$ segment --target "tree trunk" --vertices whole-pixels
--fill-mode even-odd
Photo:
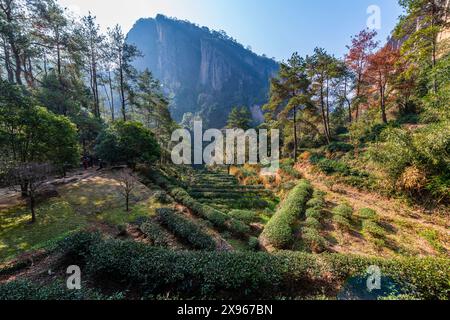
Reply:
[[[297,119],[296,115],[297,111],[297,107],[294,107],[294,161],[297,161],[298,143],[297,125]]]
[[[323,124],[324,126],[325,136],[329,145],[330,142],[330,138],[328,130],[326,115],[325,110],[325,105],[324,98],[323,87],[322,85],[320,95],[321,109]]]
[[[129,194],[127,194],[126,197],[126,211],[129,212]]]
[[[114,123],[115,119],[114,100],[113,92],[113,88],[111,75],[111,71],[109,70],[108,69],[109,86],[111,101],[111,114],[112,120]]]
[[[28,187],[28,183],[22,183],[20,187],[21,189],[21,195],[24,199],[25,198],[29,196]]]
[[[31,223],[35,223],[36,219],[35,208],[35,201],[34,196],[33,194],[30,198],[30,208],[32,217],[31,222]]]
[[[384,92],[383,88],[380,88],[380,107],[382,115],[382,120],[384,124],[387,124],[388,122],[386,113]]]

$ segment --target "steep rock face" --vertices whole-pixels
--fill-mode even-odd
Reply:
[[[140,71],[148,67],[162,83],[166,92],[171,99],[171,111],[175,121],[181,121],[185,113],[192,113],[201,116],[206,126],[220,128],[225,125],[228,114],[233,106],[245,105],[254,110],[266,102],[269,86],[269,79],[278,71],[278,64],[273,60],[256,55],[224,34],[210,30],[205,27],[201,28],[188,22],[171,19],[159,14],[155,19],[142,19],[137,22],[127,36],[127,41],[136,45],[145,56],[136,60],[135,65]],[[255,120],[261,120],[257,111],[257,116]]]

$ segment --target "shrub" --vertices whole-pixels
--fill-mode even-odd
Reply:
[[[304,213],[306,208],[306,203],[311,195],[312,193],[312,188],[310,184],[307,180],[302,180],[290,193],[278,211],[267,224],[261,236],[262,241],[268,243],[276,248],[281,249],[289,245],[293,239],[292,230],[292,225],[300,215]]]
[[[183,217],[175,213],[172,209],[159,209],[157,210],[160,221],[164,225],[179,238],[189,243],[194,249],[214,250],[216,246],[214,241],[211,236],[205,233],[196,225],[190,221]]]
[[[374,220],[372,221],[378,220],[378,215],[376,211],[372,209],[368,208],[363,208],[358,211],[358,215],[361,219],[370,220]]]
[[[339,161],[322,158],[324,159],[319,160],[317,164],[317,166],[322,172],[326,174],[330,174],[339,173],[345,176],[351,175],[351,171],[349,167],[344,163]]]
[[[306,216],[306,218],[313,218],[319,220],[321,218],[321,214],[320,210],[319,210],[315,208],[311,208],[307,209],[305,214]]]
[[[351,219],[353,214],[353,209],[347,204],[343,204],[336,206],[332,211],[332,213],[335,215],[341,216],[347,219]]]
[[[190,196],[184,189],[178,188],[171,188],[171,194],[175,200],[181,203],[186,206],[192,210],[198,215],[214,224],[216,227],[228,229],[233,232],[239,235],[244,235],[250,231],[250,228],[240,221],[237,221],[224,213],[218,210],[212,208],[199,202]]]
[[[320,235],[316,228],[306,228],[302,230],[302,239],[303,241],[310,249],[313,252],[319,253],[325,251],[327,247],[327,242],[325,238]]]
[[[248,245],[252,250],[257,251],[258,251],[259,247],[259,242],[258,238],[254,237],[250,237],[248,244]]]
[[[346,153],[351,151],[355,148],[350,144],[349,144],[342,142],[331,142],[327,147],[327,151],[332,152],[330,153],[342,152]]]
[[[320,229],[321,225],[319,221],[315,218],[311,217],[308,217],[305,221],[305,226],[312,229]]]
[[[242,221],[246,223],[251,223],[259,221],[259,217],[255,212],[246,210],[231,210],[233,211],[229,212],[229,216],[230,216],[235,219],[238,220]]]
[[[82,231],[70,235],[57,243],[56,248],[57,251],[64,253],[66,259],[68,259],[71,261],[76,261],[84,264],[85,259],[89,252],[89,248],[97,243],[101,241],[101,234],[97,232],[92,232]]]
[[[61,281],[56,281],[46,285],[39,285],[28,280],[16,280],[0,285],[0,301],[5,300],[84,300],[105,300],[110,298],[99,293],[89,289],[83,288],[80,290],[68,290],[66,285],[67,284]],[[116,298],[122,298],[118,294]]]
[[[325,202],[323,198],[314,197],[307,202],[307,207],[309,208],[320,209],[324,207],[325,206]]]
[[[340,229],[345,230],[350,230],[351,228],[351,224],[349,220],[345,217],[340,215],[337,215],[333,216],[333,221],[337,224]]]
[[[116,121],[104,130],[97,138],[95,149],[97,155],[105,161],[115,164],[120,163],[126,163],[134,167],[139,162],[150,164],[160,156],[160,149],[154,135],[150,129],[144,127],[141,123],[129,121]]]
[[[316,294],[325,291],[333,292],[337,287],[341,287],[349,278],[364,275],[368,267],[372,265],[379,266],[383,274],[399,285],[399,290],[395,294],[404,294],[423,299],[449,299],[450,263],[449,259],[432,257],[426,258],[411,257],[395,259],[386,259],[337,254],[323,254],[319,256],[302,252],[293,252],[283,251],[273,254],[258,252],[218,252],[174,251],[156,248],[131,241],[107,240],[98,242],[90,248],[87,260],[86,277],[93,279],[115,281],[125,289],[133,286],[133,290],[140,296],[152,294],[163,294],[167,292],[187,298],[242,299],[267,299],[275,296],[298,297],[307,293]],[[51,284],[44,294],[36,294],[42,287],[29,282],[15,282],[0,285],[0,299],[63,299],[68,297],[60,290],[66,287],[62,284],[57,291]],[[96,299],[95,295],[89,294],[82,297],[86,299]],[[78,295],[80,291],[74,290],[69,295]]]
[[[320,256],[305,253],[284,251],[274,254],[247,252],[198,252],[192,251],[178,252],[149,247],[139,243],[108,240],[94,246],[91,251],[87,271],[91,276],[102,277],[123,282],[125,286],[135,285],[135,288],[150,293],[163,293],[169,290],[174,294],[184,294],[188,297],[193,298],[237,299],[242,298],[264,299],[279,294],[297,297],[300,291],[310,290],[314,292],[339,287],[351,277],[365,274],[368,267],[372,265],[379,266],[383,274],[400,285],[402,293],[409,294],[425,299],[447,299],[450,292],[448,284],[450,280],[450,263],[449,259],[429,258],[421,259],[416,257],[389,260],[338,254],[324,254]],[[321,243],[315,230],[304,232],[307,237],[311,236],[311,243]],[[316,285],[310,286],[318,281],[323,284],[318,289]]]
[[[152,243],[154,246],[161,247],[166,247],[168,246],[170,242],[165,230],[160,226],[156,223],[153,221],[149,220],[141,224],[140,228],[141,230],[147,237]]]
[[[365,220],[362,225],[363,231],[363,232],[372,236],[376,238],[382,238],[386,235],[386,231],[377,223],[373,221],[369,220]]]
[[[172,200],[171,198],[166,192],[162,191],[156,191],[153,196],[154,199],[160,203],[164,204],[168,204],[172,202],[173,198]]]

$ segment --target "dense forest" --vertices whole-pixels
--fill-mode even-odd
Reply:
[[[170,99],[150,69],[136,70],[135,62],[146,57],[131,43],[118,25],[103,34],[93,15],[77,18],[54,0],[0,0],[0,300],[11,299],[267,299],[448,299],[450,294],[449,225],[450,185],[450,10],[446,0],[399,0],[404,12],[387,43],[379,43],[375,31],[365,29],[348,40],[346,57],[338,58],[320,48],[304,58],[297,53],[279,64],[279,70],[270,80],[262,125],[255,122],[251,111],[254,105],[236,105],[225,118],[211,122],[227,124],[223,129],[279,129],[281,133],[281,167],[274,176],[261,175],[262,165],[179,167],[170,162],[172,131],[183,126],[189,129],[196,114],[178,124],[171,118]],[[364,287],[367,271],[374,266],[382,270],[384,287],[368,292]],[[72,290],[66,284],[66,267],[75,265],[82,269],[82,289]]]

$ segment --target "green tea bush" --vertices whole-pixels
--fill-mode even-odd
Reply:
[[[358,216],[362,219],[367,220],[371,220],[375,221],[378,220],[378,215],[376,211],[372,209],[368,208],[363,208],[358,211]]]
[[[351,229],[351,225],[350,220],[345,217],[340,215],[337,215],[333,216],[333,222],[336,223],[339,228],[343,230],[349,230]]]
[[[168,246],[170,242],[166,232],[160,225],[153,221],[149,220],[141,224],[140,228],[141,230],[153,244],[154,246],[161,247],[166,247]]]
[[[363,233],[368,234],[376,238],[381,238],[385,237],[386,233],[386,232],[377,222],[370,220],[364,220],[362,224],[362,227]]]
[[[323,208],[325,204],[325,200],[322,198],[316,197],[314,197],[308,201],[307,204],[308,208],[312,208],[319,209],[319,210]]]
[[[304,244],[308,246],[312,252],[320,253],[326,250],[328,244],[325,238],[321,236],[316,227],[307,227],[302,230],[302,239],[304,243]]]
[[[304,225],[309,228],[316,229],[316,230],[321,228],[321,224],[317,219],[312,217],[309,217],[305,220]]]
[[[179,188],[175,188],[171,190],[171,194],[176,200],[192,210],[198,215],[214,224],[214,226],[221,228],[228,229],[234,233],[241,235],[245,235],[250,232],[250,228],[242,222],[236,220],[222,212],[199,202],[190,196],[184,189]]]
[[[162,295],[168,292],[181,298],[216,299],[268,299],[278,296],[293,298],[301,296],[319,294],[325,291],[333,294],[351,277],[365,275],[367,268],[372,265],[379,266],[383,275],[391,279],[400,286],[401,291],[394,294],[404,294],[421,299],[448,299],[450,292],[450,263],[449,259],[430,257],[426,258],[410,257],[391,259],[375,258],[338,254],[323,254],[319,256],[302,252],[282,251],[272,254],[257,252],[220,252],[174,251],[152,247],[132,241],[102,240],[91,246],[85,241],[86,247],[78,246],[79,252],[74,254],[79,256],[88,251],[85,276],[90,278],[93,287],[104,279],[116,282],[117,286],[125,289],[133,286],[133,291],[140,297],[151,295]],[[112,299],[124,298],[119,294],[109,297],[103,297],[85,289],[65,292],[65,284],[44,286],[25,281],[15,281],[0,285],[0,300],[13,299]],[[316,241],[314,230],[303,233],[311,236],[312,241]]]
[[[81,264],[85,262],[85,258],[88,254],[90,247],[101,241],[101,234],[98,232],[91,232],[83,231],[72,234],[58,242],[56,246],[56,250],[63,253],[66,260],[80,262]]]
[[[293,240],[292,229],[293,223],[306,211],[306,203],[311,196],[312,192],[312,188],[310,184],[307,180],[302,180],[288,195],[281,207],[267,224],[261,236],[262,242],[266,242],[278,249],[286,248]]]
[[[378,258],[371,258],[337,254],[324,254],[320,256],[306,253],[283,251],[273,254],[246,252],[198,252],[192,251],[178,252],[149,247],[139,243],[109,240],[100,243],[91,248],[87,271],[93,278],[105,278],[120,281],[126,286],[134,285],[147,293],[158,294],[168,291],[194,298],[235,299],[244,298],[262,299],[272,297],[276,294],[293,297],[299,296],[299,292],[320,292],[341,286],[350,277],[364,274],[369,266],[376,265],[381,268],[382,273],[402,285],[404,293],[425,299],[447,299],[450,292],[450,263],[449,259],[429,258],[421,259],[416,257],[389,260]],[[306,233],[313,243],[321,243],[314,230]]]
[[[249,223],[257,222],[259,221],[259,217],[255,212],[247,210],[232,210],[228,215],[237,220],[244,221],[242,222]]]
[[[259,242],[258,238],[254,237],[250,237],[248,244],[248,245],[252,250],[257,251],[258,251],[259,247]]]
[[[163,204],[168,204],[172,202],[173,200],[166,192],[162,191],[158,191],[154,193],[153,198],[157,201]]]
[[[98,292],[83,287],[81,290],[68,290],[65,281],[55,281],[46,285],[39,285],[28,280],[16,280],[0,285],[0,301],[7,300],[17,301],[18,300],[41,300],[39,301],[48,300],[104,300],[114,298],[112,297],[104,296]],[[120,295],[114,295],[118,299],[123,297]]]
[[[159,218],[162,224],[168,228],[171,232],[179,238],[190,244],[193,248],[197,249],[208,250],[214,250],[216,246],[215,242],[212,237],[204,232],[195,224],[180,215],[176,214],[173,210],[164,208],[157,210]]]
[[[353,214],[353,209],[347,204],[341,204],[337,206],[331,212],[335,215],[341,216],[347,219],[351,219]]]
[[[322,216],[320,210],[319,210],[315,208],[311,208],[307,209],[305,214],[306,216],[306,218],[313,218],[319,220],[321,217]]]

